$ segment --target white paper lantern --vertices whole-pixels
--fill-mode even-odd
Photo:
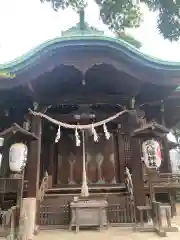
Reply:
[[[4,138],[0,137],[0,147],[2,147],[4,143]]]
[[[27,161],[27,157],[28,149],[26,145],[22,143],[15,143],[17,144],[13,144],[10,148],[9,155],[9,166],[11,171],[16,172],[21,172],[22,170],[25,166]]]
[[[143,158],[144,162],[148,168],[159,168],[161,164],[162,160],[162,158],[160,146],[159,142],[156,141],[152,139],[153,140],[148,140],[144,142],[143,142],[142,146]]]

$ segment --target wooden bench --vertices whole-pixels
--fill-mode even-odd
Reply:
[[[140,217],[140,227],[138,227],[138,230],[143,231],[149,231],[149,230],[152,231],[153,229],[151,230],[151,228],[145,228],[144,221],[144,212],[148,217],[150,213],[150,212],[152,209],[153,208],[149,205],[144,205],[146,206],[137,206],[138,211],[139,209]]]
[[[178,230],[178,228],[174,227],[172,227],[171,220],[171,206],[168,204],[160,204],[160,215],[159,220],[160,228],[162,228],[167,232],[177,232]],[[163,220],[162,214],[164,210],[166,219],[167,225],[167,227],[163,228],[162,218]]]

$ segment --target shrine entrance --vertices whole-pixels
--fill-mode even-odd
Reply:
[[[104,199],[108,202],[107,211],[107,217],[108,221],[111,225],[126,224],[130,224],[135,223],[134,204],[131,199],[127,188],[125,184],[125,166],[131,166],[132,155],[131,148],[130,139],[128,136],[119,134],[118,126],[116,122],[107,124],[107,127],[110,134],[110,138],[106,139],[103,129],[103,126],[95,128],[98,135],[98,142],[94,142],[94,137],[90,129],[85,131],[85,160],[87,181],[89,192],[89,199]],[[83,179],[83,146],[82,133],[79,129],[79,135],[81,143],[78,147],[76,144],[76,138],[74,129],[61,128],[61,135],[59,140],[56,144],[55,138],[58,128],[52,129],[51,127],[45,126],[43,132],[47,134],[48,130],[52,132],[52,139],[49,135],[45,140],[45,135],[42,136],[42,140],[43,144],[42,149],[41,163],[47,165],[43,168],[48,169],[49,178],[52,175],[52,185],[46,190],[46,196],[41,204],[40,213],[40,225],[50,227],[55,225],[60,226],[65,226],[69,225],[71,216],[70,211],[69,204],[75,197],[79,197],[81,195]],[[123,122],[123,118],[119,117],[118,122]],[[45,123],[51,125],[48,121]]]
[[[85,135],[86,159],[86,166],[88,185],[103,185],[101,184],[110,185],[115,185],[120,183],[120,168],[117,155],[117,145],[116,138],[115,134],[111,134],[111,138],[107,141],[104,136],[100,134],[99,139],[97,143],[93,141],[93,138],[87,131]],[[59,142],[55,147],[55,161],[57,165],[57,180],[55,180],[55,184],[63,186],[77,186],[82,184],[82,169],[83,165],[82,156],[82,145],[76,148],[75,141],[75,137],[73,132],[64,131],[64,135],[62,132],[62,136]]]

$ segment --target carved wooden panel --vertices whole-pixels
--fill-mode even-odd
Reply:
[[[75,138],[74,140],[74,146],[76,150],[76,158],[75,158],[76,160],[74,166],[74,177],[76,184],[81,184],[82,182],[82,173],[83,169],[82,160],[82,143],[78,148],[75,144]]]
[[[129,166],[127,167],[131,169],[132,154],[131,141],[130,136],[126,135],[123,135],[124,143],[124,154],[125,166]]]
[[[114,143],[115,139],[113,135],[109,140],[106,140],[103,134],[100,137],[99,142],[94,142],[93,137],[86,134],[86,167],[88,184],[116,184],[119,180],[119,175],[117,169],[119,169],[118,159],[117,158],[117,154],[115,154],[116,148]],[[82,141],[80,147],[77,148],[74,133],[71,134],[62,134],[58,147],[58,160],[57,169],[58,167],[57,176],[57,183],[60,184],[82,184]]]
[[[87,172],[89,183],[104,184],[116,184],[117,180],[116,168],[118,164],[114,152],[115,151],[114,144],[114,136],[113,136],[108,140],[105,139],[103,135],[101,135],[98,143],[95,143],[92,137],[91,136],[87,137],[87,149],[86,147],[87,155],[87,162],[86,164],[87,168]]]
[[[70,134],[65,134],[61,137],[58,148],[58,179],[57,183],[60,184],[77,184],[81,183],[82,175],[82,147],[76,147],[75,137],[73,134],[69,133]]]

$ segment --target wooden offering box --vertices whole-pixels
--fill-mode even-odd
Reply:
[[[107,226],[107,210],[106,212],[107,206],[108,204],[106,200],[79,200],[76,202],[72,201],[70,205],[71,211],[71,217],[70,230],[72,230],[72,227],[75,226],[76,228],[76,232],[80,231],[79,230],[79,227],[87,227],[98,226],[101,228],[100,229],[105,226]]]

